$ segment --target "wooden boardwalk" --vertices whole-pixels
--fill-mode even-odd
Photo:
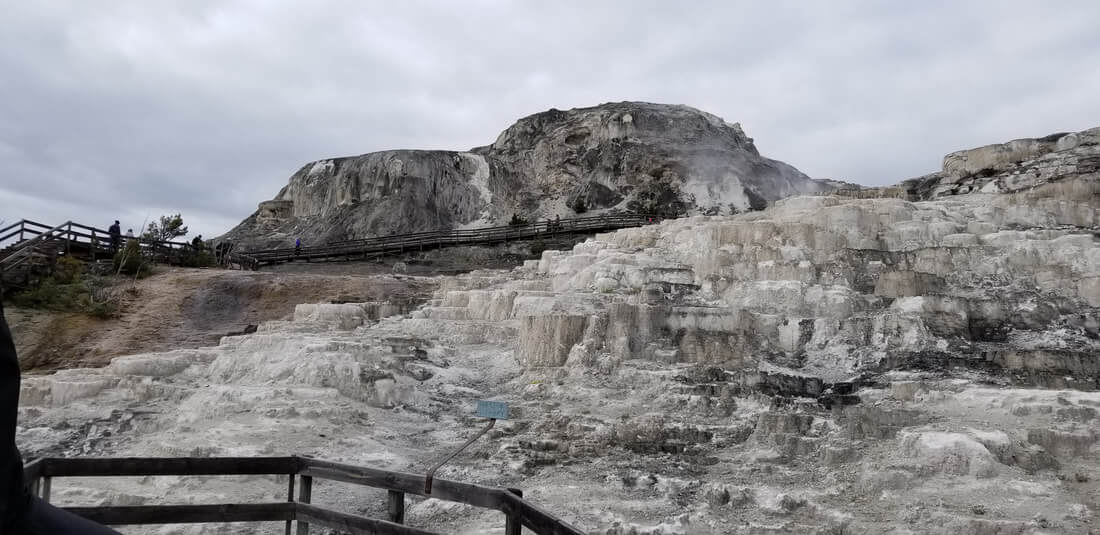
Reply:
[[[244,253],[261,265],[267,265],[298,261],[361,260],[455,246],[493,245],[515,241],[528,241],[568,235],[589,234],[652,224],[661,220],[658,216],[639,214],[617,214],[513,225],[462,230],[433,231],[336,242],[314,247],[284,248],[248,251]]]
[[[518,241],[530,241],[571,235],[590,234],[646,225],[661,221],[659,216],[639,214],[614,214],[533,223],[462,230],[433,231],[336,242],[313,247],[271,249],[241,252],[216,248],[214,252],[220,266],[244,269],[256,269],[261,266],[300,261],[340,261],[373,259],[412,252],[459,246],[493,245]],[[88,261],[111,259],[115,251],[109,231],[70,221],[54,227],[24,219],[0,229],[0,281],[12,285],[24,284],[41,272],[48,271],[59,256],[66,255]],[[128,240],[137,240],[144,255],[159,263],[178,264],[186,254],[195,252],[189,243],[123,237],[117,246],[122,247]]]
[[[17,287],[25,284],[36,277],[50,271],[60,256],[68,256],[86,261],[111,260],[116,250],[109,231],[70,221],[54,226],[24,219],[0,229],[0,284]],[[120,236],[116,248],[122,248],[130,240],[137,241],[143,256],[159,263],[180,264],[186,255],[195,253],[194,248],[189,243]],[[257,265],[256,261],[248,256],[230,251],[219,255],[218,263],[224,267],[237,267],[243,269],[254,269]]]

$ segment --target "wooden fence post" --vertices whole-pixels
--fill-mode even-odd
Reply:
[[[300,476],[300,485],[298,502],[307,504],[311,503],[312,476],[304,476]],[[308,535],[309,531],[309,524],[300,520],[296,520],[297,524],[297,535]]]
[[[288,497],[287,501],[291,503],[295,502],[295,473],[290,473],[288,479]],[[285,535],[292,535],[292,528],[293,520],[286,520],[285,531]]]
[[[521,535],[522,529],[522,523],[519,517],[515,515],[507,515],[506,518],[505,535]],[[507,491],[517,496],[522,498],[523,494],[522,490],[515,488],[508,488]]]
[[[394,523],[403,524],[405,517],[405,496],[404,492],[389,490],[388,493],[388,506],[389,520]]]

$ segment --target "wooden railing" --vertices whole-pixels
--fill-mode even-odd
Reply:
[[[42,225],[46,230],[37,232],[31,239],[23,239],[24,231],[23,221],[21,221],[19,230],[20,242],[15,247],[0,258],[0,273],[12,270],[30,259],[40,246],[57,238],[66,226],[71,224],[71,221],[52,228]],[[4,232],[13,227],[8,227],[0,231],[0,233]],[[14,230],[8,236],[14,235]],[[1,244],[4,238],[0,238]]]
[[[543,221],[524,224],[461,230],[434,231],[334,242],[319,246],[296,248],[283,248],[247,251],[248,255],[261,264],[273,264],[291,261],[341,257],[348,258],[409,252],[464,245],[484,245],[552,237],[560,235],[591,233],[652,224],[661,220],[660,216],[640,214],[615,214],[578,218],[564,219],[557,221]]]
[[[44,458],[32,461],[24,467],[24,475],[35,495],[49,502],[53,479],[60,477],[283,475],[288,476],[287,502],[238,504],[65,507],[70,512],[105,525],[204,523],[286,521],[286,534],[290,535],[296,523],[297,535],[308,535],[310,523],[356,535],[436,535],[429,531],[405,526],[405,494],[412,494],[496,510],[505,515],[505,535],[520,535],[522,526],[539,535],[579,535],[583,532],[527,501],[518,489],[507,489],[436,479],[429,494],[424,491],[424,476],[335,463],[306,457],[229,458]],[[314,478],[387,490],[387,520],[378,520],[330,510],[311,503]]]
[[[94,261],[97,256],[111,256],[116,246],[109,231],[70,221],[55,227],[24,219],[0,229],[0,247],[6,247],[7,254],[0,258],[0,263],[8,257],[21,254],[29,254],[35,244],[47,241],[55,241],[61,243],[65,254],[84,253]],[[128,240],[136,240],[143,251],[155,259],[168,263],[179,260],[183,255],[193,251],[193,246],[188,243],[136,237],[119,236],[117,247],[123,247]],[[238,266],[244,269],[256,268],[256,261],[247,255],[234,252],[225,253],[225,264]]]

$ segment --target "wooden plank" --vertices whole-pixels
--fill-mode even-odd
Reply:
[[[505,503],[506,492],[500,489],[445,480],[434,480],[431,495],[424,493],[424,476],[341,464],[309,458],[302,458],[303,466],[300,473],[318,478],[397,491],[415,495],[424,496],[492,509],[501,510]]]
[[[37,479],[41,477],[44,465],[43,458],[37,458],[26,464],[23,467],[24,480],[29,482]]]
[[[405,496],[403,492],[389,490],[387,493],[387,505],[389,521],[398,524],[403,524],[405,516]]]
[[[522,535],[522,519],[516,514],[508,514],[506,516],[505,535]],[[520,489],[512,488],[507,488],[508,492],[522,498],[522,492]]]
[[[312,477],[308,476],[300,476],[300,480],[299,503],[309,504],[311,502],[312,484]],[[309,523],[301,518],[297,518],[297,535],[308,535],[309,531]]]
[[[106,525],[209,523],[276,521],[291,520],[295,518],[296,503],[277,503],[193,505],[153,505],[131,506],[75,507],[66,507],[65,510],[82,517]]]
[[[288,486],[288,503],[295,503],[295,482],[296,474],[289,474],[288,479],[289,479]],[[293,520],[287,519],[285,526],[285,535],[292,535],[292,528]]]
[[[523,525],[538,535],[584,535],[586,533],[574,527],[518,496],[505,492],[503,512],[508,515],[518,517]]]
[[[25,219],[20,222],[25,226],[35,226],[48,229],[52,226],[29,220]]]
[[[305,504],[298,504],[296,515],[299,520],[355,535],[439,535],[436,533],[414,528],[380,520],[366,518],[328,510]]]
[[[0,229],[0,234],[14,229],[23,227],[25,224],[25,220],[20,220]]]
[[[276,457],[260,458],[238,457],[213,457],[211,458],[45,458],[40,472],[43,476],[62,477],[123,476],[178,475],[232,475],[291,474],[297,472],[300,465],[296,457]]]

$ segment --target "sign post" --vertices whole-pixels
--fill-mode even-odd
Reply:
[[[506,402],[479,400],[477,406],[477,416],[490,419],[488,425],[472,437],[457,450],[432,467],[427,473],[425,481],[425,494],[431,494],[432,484],[435,472],[441,467],[467,448],[470,445],[490,430],[498,419],[509,419],[509,407]]]

